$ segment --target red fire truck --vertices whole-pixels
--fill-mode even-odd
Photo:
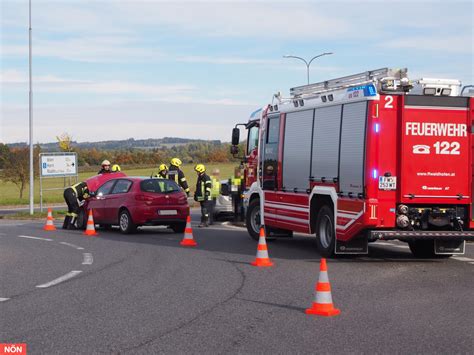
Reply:
[[[462,96],[460,80],[429,79],[409,80],[406,69],[384,68],[290,89],[290,98],[282,98],[280,93],[273,96],[272,103],[253,113],[247,123],[236,125],[232,133],[233,152],[238,153],[239,125],[244,125],[248,131],[245,159],[245,190],[246,224],[250,236],[257,240],[260,225],[264,225],[270,235],[291,235],[296,232],[314,235],[319,252],[324,256],[339,254],[363,254],[368,252],[368,242],[397,239],[408,243],[413,254],[418,257],[431,257],[464,253],[465,240],[474,240],[473,182],[474,128],[474,98]]]

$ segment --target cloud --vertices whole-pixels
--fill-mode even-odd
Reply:
[[[380,46],[388,48],[401,49],[408,49],[418,51],[434,51],[464,54],[473,54],[473,37],[465,34],[459,34],[454,36],[439,36],[433,37],[432,35],[420,36],[409,36],[385,41],[380,43]]]
[[[124,36],[82,36],[63,39],[33,39],[33,55],[36,57],[52,57],[67,60],[102,63],[116,63],[132,61],[139,62],[154,60],[159,59],[162,54],[158,50],[148,47],[140,45],[140,41],[136,37]],[[2,44],[1,49],[2,56],[28,56],[28,46],[26,42],[23,44]]]
[[[160,102],[189,104],[190,103],[212,105],[230,106],[251,105],[251,103],[232,98],[224,97],[215,96],[211,98],[202,95],[201,93],[206,91],[193,85],[185,84],[166,85],[121,81],[117,80],[109,81],[102,81],[82,80],[59,77],[54,75],[40,75],[33,77],[34,88],[37,93],[73,94],[82,96],[85,95],[102,95],[106,97],[111,101],[117,101],[124,95],[140,97],[140,100],[147,100],[147,102]],[[11,91],[16,89],[25,91],[28,84],[28,77],[25,72],[14,70],[7,70],[0,73],[0,83],[2,90],[7,89]],[[236,96],[240,93],[233,91],[232,95]]]

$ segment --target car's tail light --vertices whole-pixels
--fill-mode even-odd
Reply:
[[[142,194],[138,194],[136,195],[135,196],[135,200],[140,201],[152,201],[153,199],[153,197],[146,195]]]

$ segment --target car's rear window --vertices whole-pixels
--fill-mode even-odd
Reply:
[[[179,186],[173,181],[166,179],[161,179],[155,178],[153,179],[149,179],[141,181],[140,187],[143,192],[160,193],[169,193],[181,191],[180,190]]]

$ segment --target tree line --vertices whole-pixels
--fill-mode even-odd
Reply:
[[[156,166],[161,163],[168,163],[172,157],[177,157],[187,164],[204,163],[217,163],[238,162],[239,158],[234,158],[230,152],[230,143],[224,143],[213,141],[199,141],[185,144],[149,149],[130,148],[122,149],[111,149],[105,150],[93,148],[81,148],[73,146],[71,137],[67,133],[57,137],[57,151],[76,152],[78,156],[78,164],[83,170],[96,169],[105,159],[125,167],[148,166]],[[29,182],[29,147],[25,145],[21,146],[16,145],[12,147],[0,142],[0,180],[14,183],[18,188],[21,199],[24,191]],[[37,144],[34,151],[34,166],[35,176],[38,176],[38,163],[39,155],[42,151],[41,146]],[[242,144],[240,152],[244,149]]]

